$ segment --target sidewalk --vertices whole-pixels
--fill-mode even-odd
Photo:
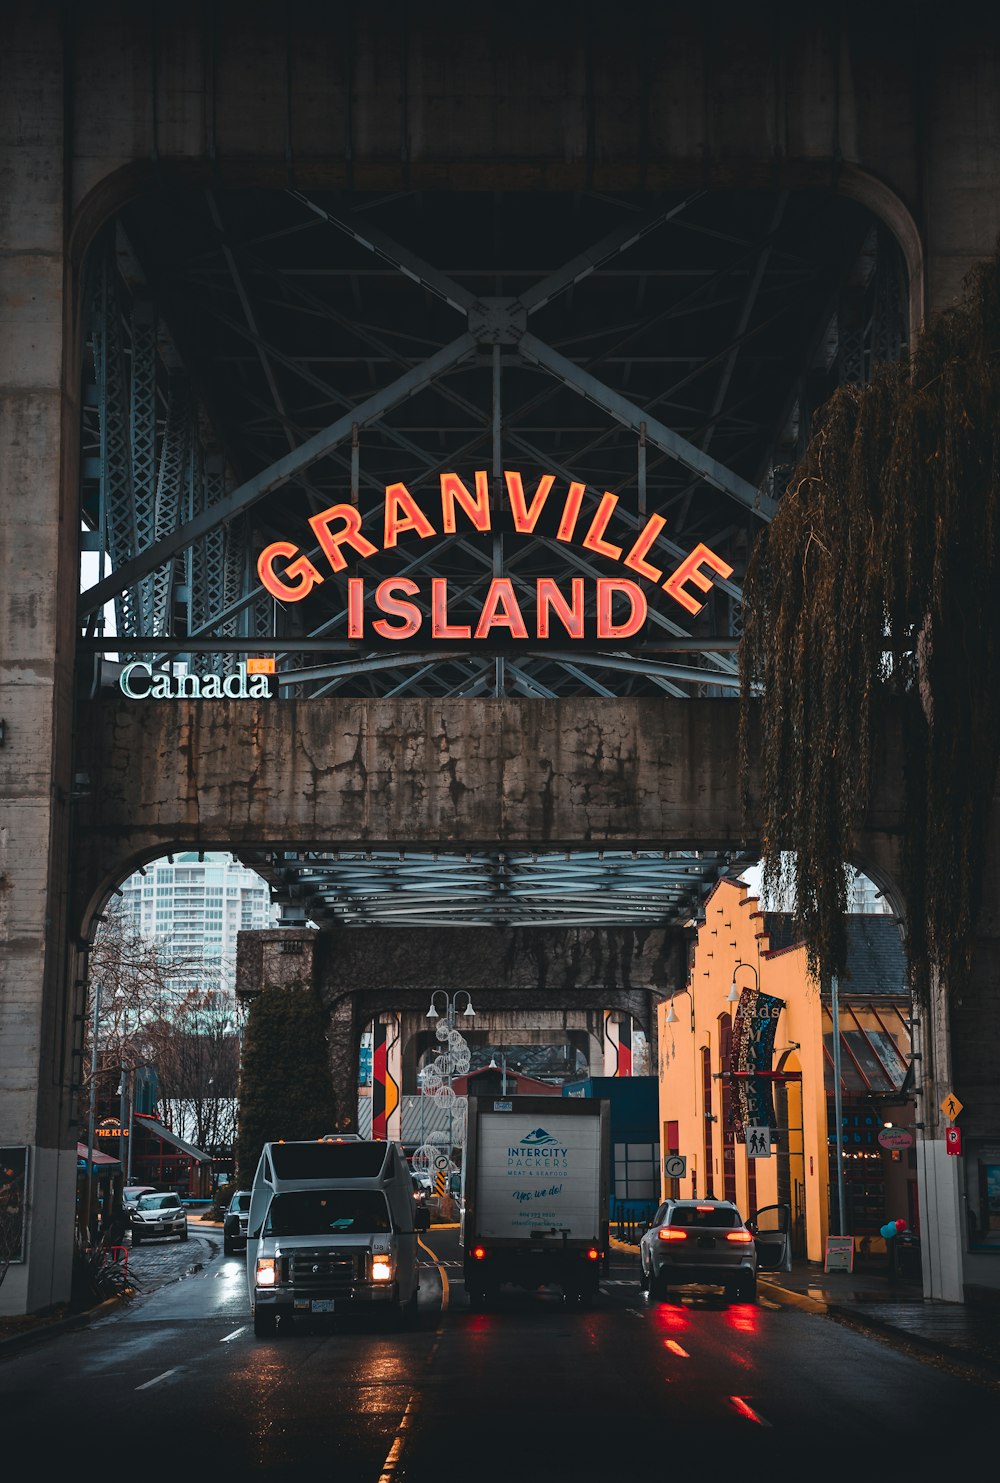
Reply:
[[[892,1282],[886,1272],[875,1267],[861,1271],[824,1273],[820,1265],[796,1261],[791,1272],[760,1273],[759,1293],[764,1298],[810,1309],[882,1337],[903,1348],[933,1356],[971,1372],[979,1379],[1000,1385],[1000,1304],[990,1302],[955,1304],[924,1300],[920,1281],[901,1277]]]

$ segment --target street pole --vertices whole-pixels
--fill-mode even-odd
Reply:
[[[132,1182],[133,1161],[132,1155],[134,1124],[135,1076],[135,1068],[133,1067],[129,1074],[128,1128],[127,1149],[127,1168],[126,1183],[131,1186]]]
[[[836,1235],[845,1236],[845,1195],[843,1157],[844,1149],[841,1077],[841,1058],[839,1012],[839,990],[838,977],[834,973],[831,977],[831,1012],[833,1028],[835,1135],[838,1216]]]
[[[92,1207],[94,1172],[94,1154],[98,1025],[100,1001],[100,985],[98,981],[94,988],[94,1006],[93,1013],[88,1125],[88,1149],[85,1216],[87,1239],[91,1240]]]

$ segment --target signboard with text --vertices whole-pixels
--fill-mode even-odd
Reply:
[[[824,1266],[824,1272],[842,1271],[853,1272],[854,1244],[853,1236],[827,1236]]]

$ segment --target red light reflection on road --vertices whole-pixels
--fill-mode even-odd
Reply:
[[[759,1425],[770,1428],[771,1424],[756,1412],[741,1396],[730,1396],[730,1402],[739,1413],[747,1419]]]
[[[728,1326],[739,1332],[757,1334],[760,1330],[760,1315],[759,1310],[755,1305],[748,1303],[731,1305],[726,1309],[725,1318]]]
[[[681,1333],[690,1328],[691,1322],[687,1309],[681,1306],[662,1305],[654,1310],[654,1317],[660,1328],[677,1333]]]

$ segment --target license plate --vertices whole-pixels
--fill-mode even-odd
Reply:
[[[334,1300],[330,1299],[313,1299],[311,1302],[311,1311],[315,1313],[332,1313],[334,1310]]]

